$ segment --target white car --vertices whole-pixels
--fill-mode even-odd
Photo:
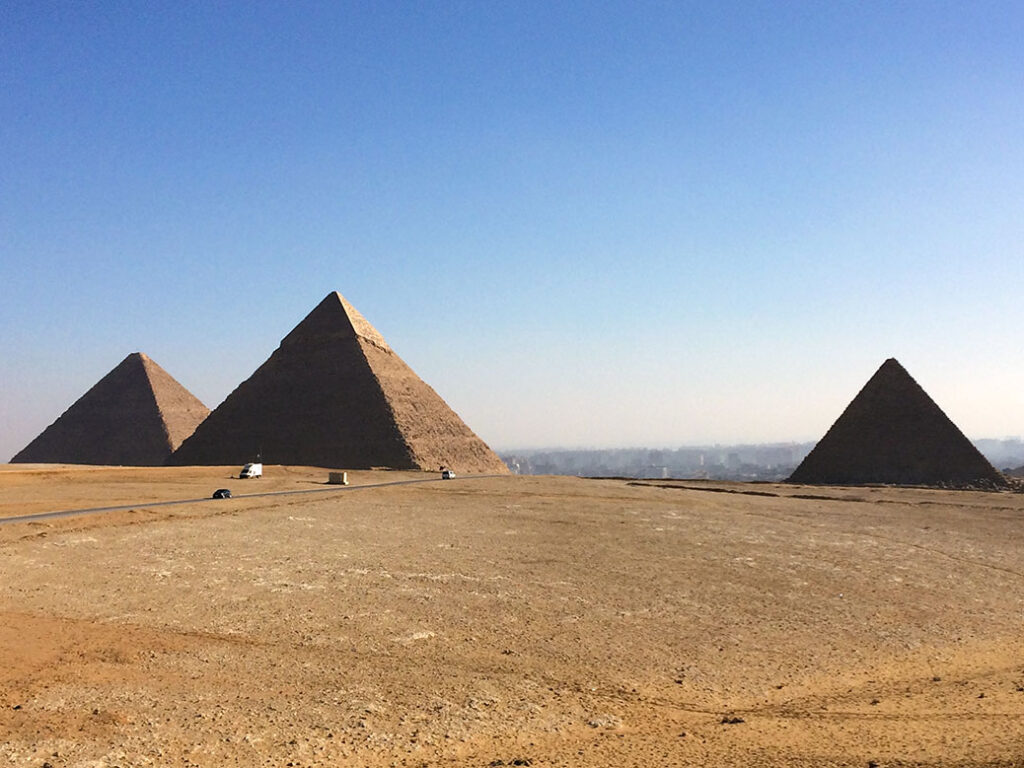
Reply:
[[[446,469],[441,471],[441,478],[445,480],[454,479],[456,475],[453,470]]]
[[[240,473],[239,477],[242,479],[261,478],[263,473],[263,467],[262,463],[246,463]]]

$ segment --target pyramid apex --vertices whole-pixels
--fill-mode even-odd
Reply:
[[[153,361],[148,356],[141,352],[133,352],[126,355],[115,367],[112,371],[141,371],[145,373],[154,365]]]
[[[152,385],[153,376],[158,376],[166,373],[162,367],[146,354],[140,351],[128,354],[119,364],[118,367],[141,369],[143,375],[149,379]]]
[[[332,291],[282,340],[281,347],[297,344],[321,343],[332,339],[359,337],[382,349],[391,351],[383,337],[361,313],[337,291]]]
[[[873,380],[876,376],[889,377],[895,376],[899,378],[908,378],[912,380],[912,377],[905,367],[894,357],[889,357],[879,367],[872,378]]]

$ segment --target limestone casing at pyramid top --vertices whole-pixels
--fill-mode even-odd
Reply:
[[[364,316],[339,293],[335,291],[330,293],[289,333],[281,340],[280,347],[286,347],[301,344],[319,343],[336,338],[360,338],[387,352],[393,352],[383,337]]]

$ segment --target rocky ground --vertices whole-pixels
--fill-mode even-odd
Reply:
[[[35,766],[565,766],[1011,766],[1024,762],[1024,495],[889,489],[813,489],[791,486],[503,477],[186,504],[0,527],[0,764]],[[0,470],[0,515],[208,495],[214,488],[290,490],[321,487],[326,471],[269,467],[259,487],[228,479],[230,468],[141,470],[10,467]],[[415,478],[416,473],[357,473],[355,484]]]

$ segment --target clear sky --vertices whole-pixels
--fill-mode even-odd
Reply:
[[[12,456],[131,351],[143,351],[214,408],[330,290],[339,290],[380,330],[399,354],[493,447],[623,446],[818,439],[883,360],[894,355],[971,438],[1024,434],[1024,14],[1021,2],[646,2],[497,2],[62,2],[3,0],[0,15],[0,462]]]

